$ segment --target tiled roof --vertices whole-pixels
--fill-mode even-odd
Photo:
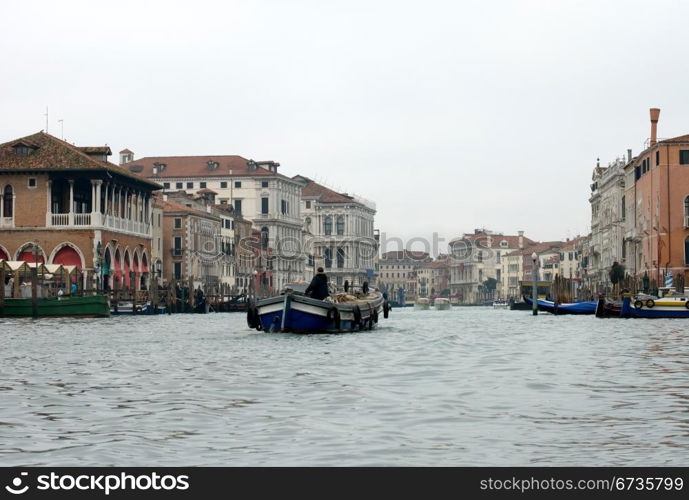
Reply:
[[[382,256],[382,260],[399,260],[406,259],[417,260],[421,261],[422,260],[429,259],[430,257],[428,253],[419,251],[412,251],[404,250],[402,251],[395,251],[385,252]]]
[[[162,201],[163,212],[182,212],[191,214],[195,215],[199,215],[213,218],[217,218],[217,217],[205,211],[201,210],[191,207],[173,201],[166,200]]]
[[[302,198],[313,198],[322,203],[347,203],[353,201],[353,197],[339,193],[324,186],[319,184],[312,180],[302,176],[302,177],[307,183],[302,189]]]
[[[78,149],[87,154],[97,154],[110,155],[112,154],[111,149],[107,146],[88,146],[86,147],[78,147]]]
[[[142,178],[129,171],[108,162],[95,159],[87,154],[84,150],[94,148],[79,148],[44,132],[40,132],[23,138],[13,140],[0,145],[0,171],[41,171],[48,172],[61,170],[66,171],[82,171],[86,170],[99,171],[104,171],[120,175],[144,184],[153,189],[163,189],[160,185]],[[13,148],[21,144],[35,148],[31,154],[24,156],[17,155]]]
[[[255,168],[250,169],[249,160],[237,155],[211,155],[207,156],[174,156],[146,157],[134,160],[123,165],[122,168],[129,169],[136,166],[142,166],[140,175],[147,178],[158,179],[188,177],[249,176],[277,176],[284,179],[291,179],[281,174],[273,172],[262,166],[262,162],[255,162]],[[158,168],[156,176],[152,173],[156,163],[166,165],[163,169]],[[216,165],[216,168],[211,169],[208,165]]]
[[[657,142],[662,143],[670,143],[685,142],[689,142],[689,134],[681,136],[679,136],[674,138],[666,139]]]

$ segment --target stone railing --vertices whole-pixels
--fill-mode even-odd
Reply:
[[[151,225],[145,222],[135,221],[121,218],[111,215],[104,215],[100,213],[48,213],[46,223],[47,227],[62,228],[88,228],[111,229],[115,231],[150,237],[151,235]]]

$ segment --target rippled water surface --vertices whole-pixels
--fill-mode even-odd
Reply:
[[[419,311],[395,309],[377,330],[335,335],[272,334],[248,330],[243,314],[184,315],[95,319],[0,319],[0,465],[113,465],[117,466],[212,465],[294,466],[459,465],[685,465],[689,446],[689,322],[681,320],[602,320],[591,317],[559,317],[485,308],[456,308],[450,311]]]

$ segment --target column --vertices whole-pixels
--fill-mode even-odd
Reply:
[[[96,192],[96,205],[95,216],[96,220],[92,220],[91,223],[93,225],[101,225],[101,192],[103,181],[98,179],[95,186]]]
[[[0,225],[2,222],[2,220],[4,208],[4,204],[3,200],[4,196],[3,192],[0,191]],[[1,285],[4,286],[4,284]],[[4,288],[3,291],[4,293]]]
[[[74,180],[70,178],[69,182],[69,190],[70,188],[69,197],[69,202],[68,223],[70,226],[74,224]]]
[[[52,224],[52,189],[51,191],[52,181],[48,179],[47,184],[47,201],[46,222],[46,226],[51,226]],[[0,212],[2,209],[2,195],[0,192]],[[1,213],[0,217],[2,217]]]

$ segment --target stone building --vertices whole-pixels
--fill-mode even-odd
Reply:
[[[311,239],[310,245],[311,251],[306,253],[306,263],[312,272],[314,267],[322,266],[334,284],[341,285],[346,281],[355,286],[361,286],[365,281],[370,282],[374,276],[374,258],[377,251],[377,244],[374,233],[375,205],[360,198],[343,193],[339,193],[304,176],[297,176],[293,178],[302,184],[301,212],[304,218],[304,226],[306,237]]]
[[[147,179],[162,184],[165,193],[170,193],[182,190],[191,195],[204,189],[215,191],[216,204],[232,206],[235,213],[252,222],[254,228],[261,233],[261,240],[266,243],[266,252],[270,250],[273,285],[275,289],[281,289],[288,280],[304,276],[304,260],[293,258],[302,246],[302,220],[300,212],[301,184],[295,180],[278,173],[279,163],[271,161],[255,161],[235,155],[171,156],[147,157],[136,159],[131,151],[123,150],[120,154],[122,167]]]

